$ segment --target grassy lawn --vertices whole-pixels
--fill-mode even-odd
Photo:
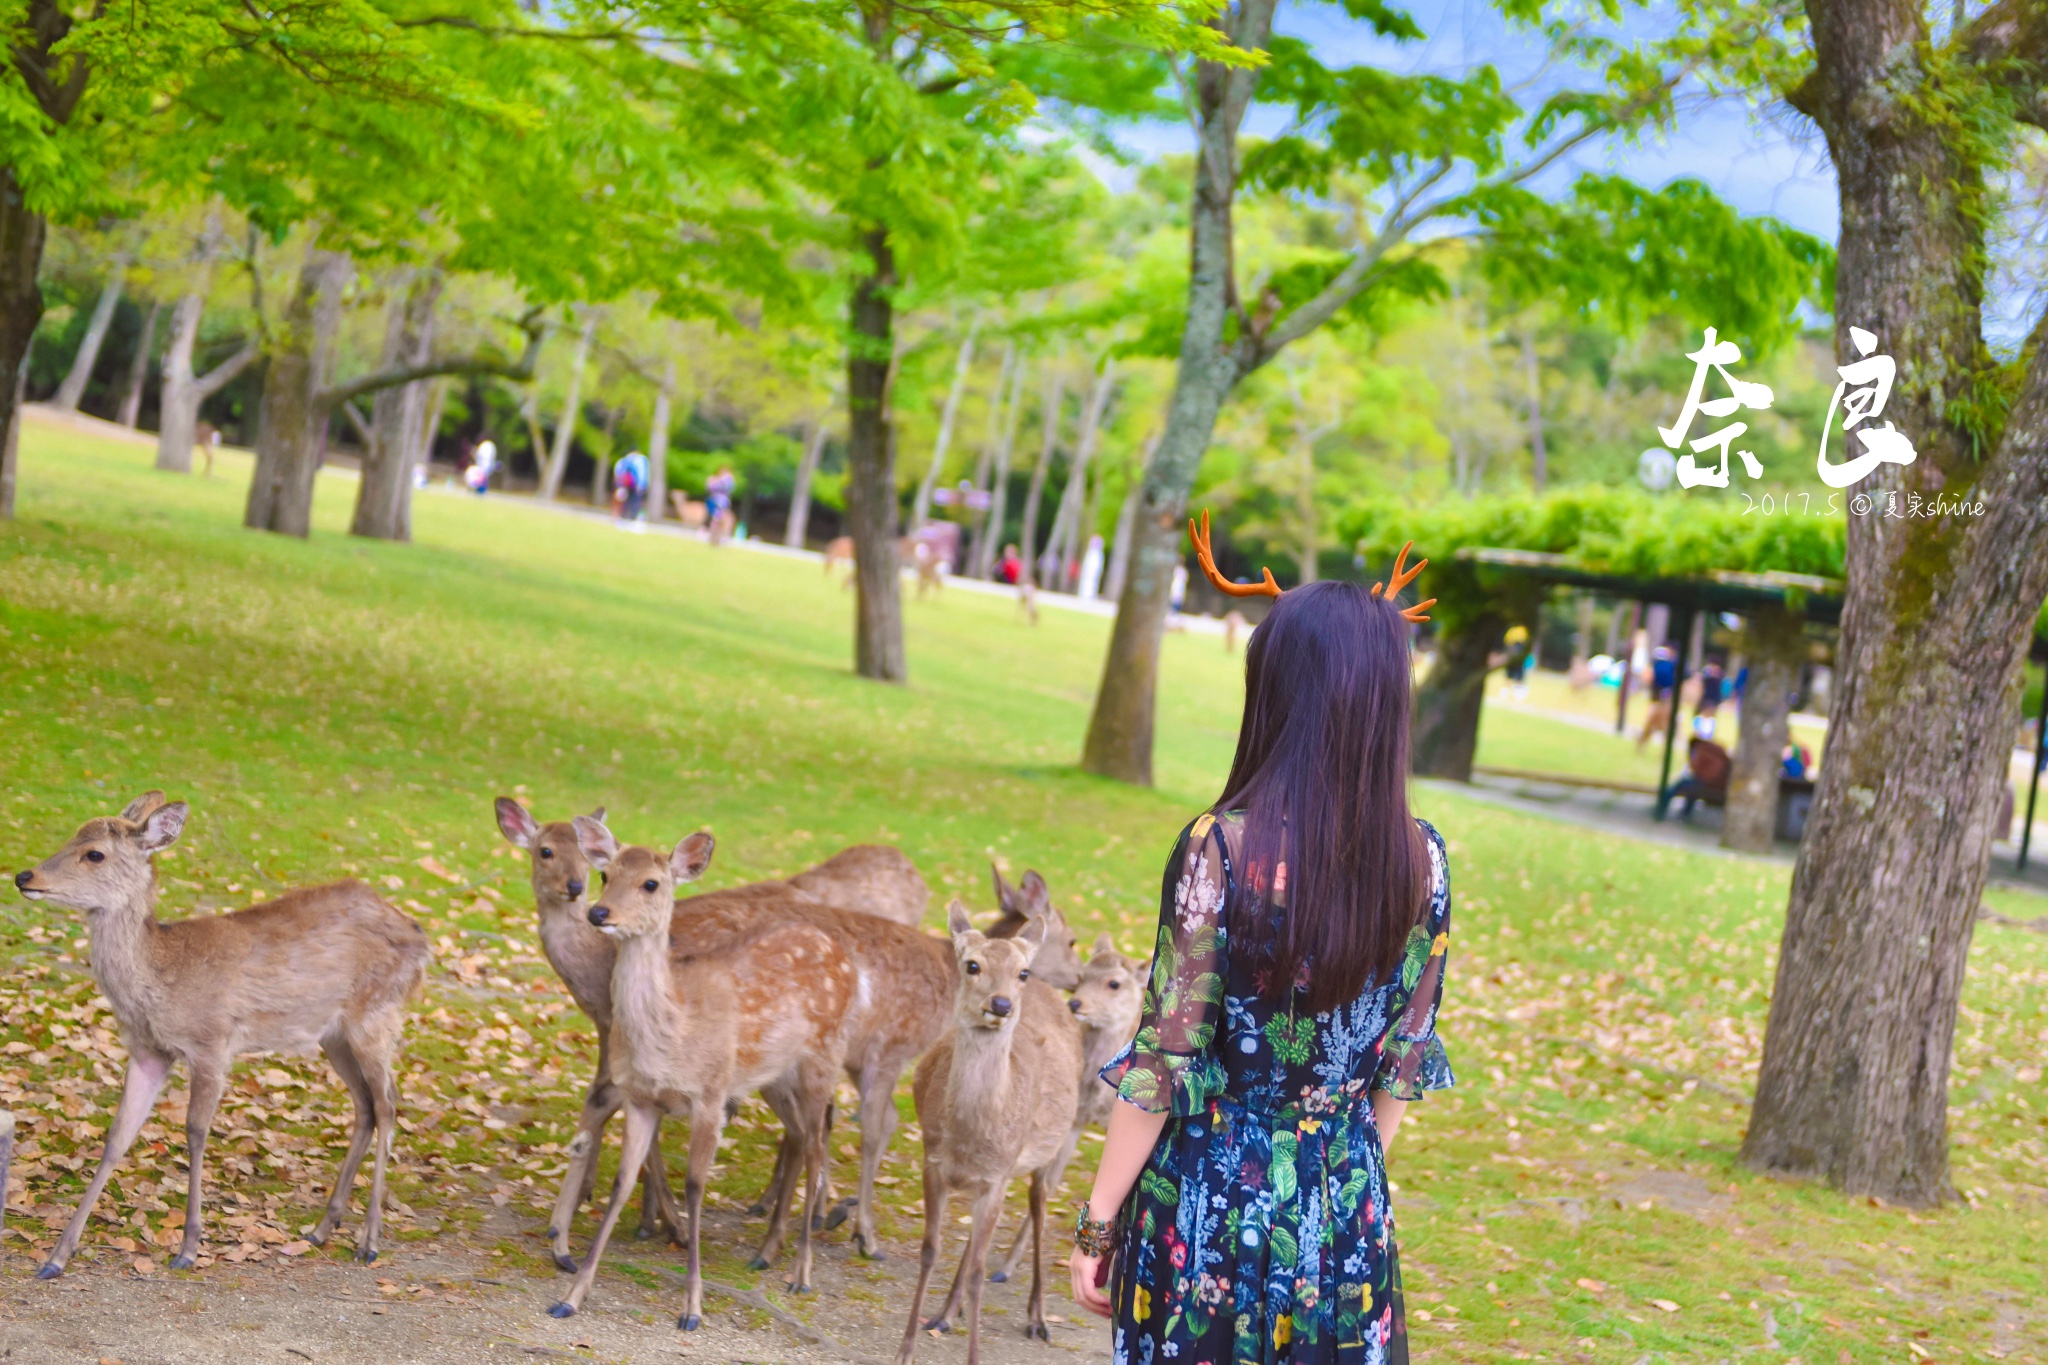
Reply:
[[[1179,825],[1215,792],[1233,744],[1241,665],[1208,636],[1167,639],[1158,790],[1132,791],[1072,770],[1108,623],[1052,610],[1030,628],[1007,601],[958,590],[907,607],[912,686],[883,689],[848,676],[850,599],[812,563],[644,536],[502,500],[422,496],[414,546],[359,543],[342,536],[352,483],[323,477],[315,538],[302,544],[237,529],[247,463],[227,456],[213,481],[153,474],[147,451],[31,423],[24,439],[21,520],[0,528],[0,865],[11,871],[52,851],[79,823],[154,784],[194,802],[194,820],[162,869],[167,917],[232,907],[302,881],[360,874],[423,921],[437,955],[407,1048],[397,1239],[472,1239],[493,1205],[527,1213],[525,1234],[490,1239],[509,1271],[550,1275],[539,1236],[592,1054],[590,1031],[537,953],[522,861],[497,837],[491,797],[519,791],[544,818],[605,803],[622,837],[666,843],[699,826],[720,838],[707,886],[791,872],[852,841],[900,842],[938,892],[988,909],[987,864],[1040,869],[1076,926],[1147,944],[1162,859]],[[1735,1161],[1761,1037],[1788,873],[1778,866],[1641,844],[1516,815],[1425,784],[1414,799],[1452,846],[1456,922],[1445,1032],[1461,1085],[1414,1108],[1392,1159],[1416,1346],[1435,1360],[2048,1360],[2044,1044],[2048,1044],[2048,936],[1987,925],[1976,935],[1952,1089],[1958,1202],[1926,1217],[1748,1175]],[[0,907],[0,1098],[27,1121],[7,1242],[16,1275],[69,1211],[111,1111],[122,1053],[85,970],[81,923],[10,896]],[[269,1058],[243,1065],[216,1132],[211,1250],[244,1260],[299,1251],[339,1152],[345,1100],[320,1063]],[[178,1097],[170,1097],[122,1172],[84,1249],[140,1256],[174,1235],[183,1201]],[[1604,738],[1551,720],[1492,710],[1483,759],[1526,766]],[[749,1200],[768,1173],[772,1123],[750,1105],[714,1184],[713,1201]],[[915,1144],[900,1137],[885,1167],[885,1236],[908,1241],[918,1230]],[[714,1274],[779,1289],[740,1267],[751,1248],[713,1247]],[[2039,899],[2007,893],[1991,903],[2020,919],[2045,913]]]

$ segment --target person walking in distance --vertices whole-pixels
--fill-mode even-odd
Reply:
[[[462,476],[466,485],[475,496],[483,496],[487,491],[497,463],[497,452],[494,442],[487,437],[476,444],[469,464]]]
[[[1328,580],[1281,592],[1272,581],[1244,587],[1221,579],[1199,534],[1197,556],[1219,592],[1277,598],[1247,645],[1245,706],[1235,758],[1220,798],[1183,831],[1166,865],[1155,954],[1136,1039],[1101,1071],[1118,1093],[1092,1195],[1078,1218],[1071,1272],[1076,1301],[1113,1321],[1112,1356],[1120,1365],[1167,1360],[1261,1365],[1407,1361],[1408,1341],[1385,1155],[1408,1104],[1454,1081],[1436,1032],[1451,921],[1445,841],[1407,809],[1411,629],[1428,603],[1402,611],[1392,599],[1413,575],[1397,566],[1390,590]]]
[[[647,457],[637,449],[620,460],[613,473],[615,522],[621,526],[639,532],[645,531],[644,504],[650,480],[650,469]]]
[[[732,503],[736,487],[736,478],[729,466],[721,466],[707,482],[706,498],[708,535],[712,544],[719,545],[731,535],[733,527]]]

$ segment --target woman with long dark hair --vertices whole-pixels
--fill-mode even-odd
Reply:
[[[1391,599],[1407,579],[1398,568],[1391,591],[1332,581],[1267,592],[1278,598],[1247,647],[1245,708],[1234,763],[1220,799],[1183,831],[1165,870],[1156,953],[1137,1039],[1101,1073],[1119,1093],[1092,1196],[1077,1225],[1072,1271],[1076,1299],[1114,1322],[1114,1359],[1120,1363],[1405,1362],[1407,1341],[1384,1158],[1407,1104],[1453,1081],[1436,1029],[1450,919],[1444,841],[1407,809],[1411,620]],[[1218,586],[1205,538],[1198,533],[1196,550]]]

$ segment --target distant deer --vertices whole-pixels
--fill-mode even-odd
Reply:
[[[915,928],[923,923],[929,900],[929,888],[915,866],[900,849],[885,845],[862,844],[845,848],[825,861],[788,879],[788,883],[822,904],[871,915]]]
[[[968,1321],[968,1364],[978,1365],[980,1301],[988,1254],[1009,1180],[1029,1174],[1033,1269],[1026,1335],[1048,1340],[1042,1268],[1048,1168],[1065,1144],[1073,1122],[1081,1049],[1080,1026],[1055,990],[1032,977],[1031,957],[1042,945],[1047,925],[1037,920],[1009,939],[992,939],[974,929],[967,907],[956,899],[948,911],[958,969],[953,1029],[920,1061],[912,1088],[924,1140],[925,1225],[917,1280],[898,1363],[911,1365],[921,1329],[945,1328],[964,1292]],[[946,1303],[928,1324],[920,1316],[943,1236],[947,1199],[957,1189],[972,1199],[972,1223],[967,1247]]]
[[[1105,1127],[1116,1094],[1097,1074],[1135,1035],[1142,1015],[1145,963],[1119,955],[1108,933],[1099,936],[1067,1006],[1083,1025],[1079,1090],[1074,1124],[1063,1148],[1046,1170],[1047,1191],[1056,1192],[1085,1132],[1092,1125]],[[1001,1283],[1014,1273],[1021,1258],[1029,1229],[1021,1227],[1007,1254],[988,1278]]]
[[[585,857],[607,876],[604,894],[587,912],[590,922],[614,939],[612,1050],[613,1081],[625,1099],[626,1125],[619,1179],[588,1255],[564,1299],[548,1311],[560,1318],[580,1309],[625,1203],[626,1180],[646,1163],[662,1115],[688,1112],[691,1128],[684,1212],[689,1261],[685,1308],[677,1323],[686,1332],[702,1325],[701,1212],[704,1189],[726,1119],[726,1102],[760,1089],[802,1147],[805,1191],[792,1288],[806,1293],[811,1271],[811,1208],[826,1158],[829,1105],[841,1064],[847,1010],[858,984],[854,966],[830,935],[808,924],[772,924],[711,951],[681,957],[670,952],[675,887],[701,876],[713,852],[712,836],[699,832],[681,841],[667,858],[644,846],[621,847],[601,822],[579,816],[574,824]],[[760,1255],[763,1263],[776,1254],[787,1213],[786,1195]]]
[[[355,1101],[355,1127],[330,1200],[310,1241],[323,1245],[346,1213],[353,1181],[373,1136],[377,1142],[372,1181],[356,1258],[366,1264],[377,1258],[397,1096],[394,1063],[407,1001],[422,981],[430,950],[420,926],[355,880],[294,891],[237,913],[165,923],[156,919],[154,854],[176,842],[189,809],[151,790],[116,816],[89,820],[58,853],[13,879],[24,896],[86,912],[95,978],[115,1013],[130,1055],[124,1088],[101,1159],[77,1210],[37,1278],[61,1275],[111,1174],[137,1135],[175,1063],[183,1059],[191,1075],[187,1117],[189,1183],[182,1245],[170,1265],[189,1269],[201,1248],[203,1151],[233,1058],[242,1053],[323,1051]]]
[[[221,432],[211,424],[202,421],[195,424],[194,431],[194,440],[196,448],[203,458],[204,468],[204,477],[211,479],[216,453],[221,442]]]
[[[999,868],[991,865],[994,888],[1002,914],[986,932],[991,938],[1008,938],[1016,936],[1035,920],[1043,920],[1047,934],[1031,966],[1037,980],[1061,990],[1075,990],[1082,978],[1082,963],[1077,951],[1078,938],[1053,904],[1045,880],[1034,870],[1028,870],[1015,888],[1006,882]]]

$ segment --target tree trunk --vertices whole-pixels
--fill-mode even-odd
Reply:
[[[1038,578],[1036,537],[1038,517],[1044,486],[1057,450],[1063,394],[1063,378],[1056,365],[1049,374],[1042,419],[1042,450],[1029,482],[1022,518],[1020,546],[1021,572],[1024,582],[1035,583]]]
[[[1838,178],[1842,222],[1836,293],[1837,351],[1845,363],[1859,358],[1848,329],[1865,328],[1897,362],[1898,381],[1882,413],[1919,451],[1911,465],[1887,464],[1855,487],[1881,510],[1849,518],[1846,584],[1825,761],[1793,879],[1755,1102],[1742,1154],[1749,1165],[1775,1174],[1821,1177],[1846,1191],[1924,1207],[1949,1192],[1946,1115],[1958,1003],[2016,717],[2021,661],[2048,579],[2048,324],[2037,324],[2003,432],[1981,452],[1964,426],[1983,381],[1984,174],[1976,128],[1955,126],[1941,100],[1906,99],[1894,92],[1935,89],[1951,77],[1920,69],[1930,40],[1919,8],[1897,2],[1808,0],[1817,67],[1792,100],[1826,135]],[[1905,508],[1943,496],[1969,512],[1889,518],[1881,512],[1894,492]],[[1988,66],[2000,79],[2039,63],[1991,52]],[[1972,39],[1995,49],[2019,24]]]
[[[1533,325],[1522,329],[1521,348],[1527,386],[1527,418],[1532,458],[1532,491],[1539,496],[1544,493],[1547,482],[1547,445],[1542,403],[1541,372]]]
[[[931,460],[915,496],[911,522],[913,530],[922,528],[928,521],[932,495],[950,446],[959,408],[971,370],[977,334],[980,323],[978,315],[972,323],[959,348],[954,375],[945,402]]]
[[[978,454],[971,487],[979,492],[988,493],[991,470],[1007,419],[1006,404],[1017,357],[1016,343],[1010,340],[1005,346],[999,367],[997,383],[990,399],[985,434]],[[984,558],[990,534],[987,514],[990,509],[984,508],[970,518],[970,541],[963,555],[962,572],[971,577],[985,577],[978,569]]]
[[[76,411],[91,377],[125,285],[125,273],[130,261],[125,252],[114,256],[108,279],[99,297],[79,349],[71,366],[52,401],[52,407],[60,411]]]
[[[647,454],[649,469],[647,496],[651,518],[657,523],[667,516],[667,463],[674,402],[678,379],[676,362],[672,356],[666,360],[662,380],[656,394],[650,425]],[[805,481],[804,494],[808,497],[807,475],[800,468],[799,481]]]
[[[551,500],[558,495],[567,464],[579,411],[581,384],[598,320],[595,310],[588,312],[575,350],[571,373],[560,419],[554,434],[553,446],[540,478],[538,493],[541,498]]]
[[[132,431],[138,426],[141,406],[145,391],[150,357],[161,307],[160,301],[152,300],[139,337],[137,349],[132,359],[123,398],[118,415],[118,423]]]
[[[603,449],[592,452],[593,466],[590,490],[590,502],[593,507],[606,507],[609,502],[609,478],[616,446],[616,434],[620,413],[619,407],[614,405],[607,409],[603,435]]]
[[[372,400],[369,441],[365,452],[350,535],[402,542],[410,540],[410,504],[430,381],[419,380],[377,391]],[[425,364],[432,350],[433,313],[444,279],[436,269],[390,281],[386,335],[380,355],[379,369]]]
[[[43,297],[37,280],[46,232],[46,220],[27,206],[11,166],[0,166],[0,434],[4,457],[0,457],[0,519],[13,517],[15,506],[19,408],[25,392],[25,366],[32,339],[43,313]]]
[[[1728,787],[1721,844],[1731,850],[1766,853],[1773,847],[1783,751],[1787,740],[1791,699],[1806,652],[1801,616],[1780,607],[1764,607],[1749,615],[1743,643],[1749,670],[1740,710],[1740,733]]]
[[[245,513],[245,527],[304,537],[310,534],[314,481],[323,454],[330,407],[316,401],[329,378],[339,321],[341,297],[352,266],[347,256],[316,248],[309,251],[280,329],[278,349],[271,358],[258,417],[256,464]]]
[[[1165,431],[1146,468],[1135,520],[1131,559],[1081,759],[1085,771],[1150,786],[1160,651],[1188,499],[1222,404],[1242,374],[1242,362],[1226,331],[1236,309],[1232,232],[1237,136],[1256,79],[1251,73],[1205,63],[1198,66],[1195,93],[1200,129],[1190,210],[1190,271],[1187,315]],[[1263,51],[1270,34],[1275,0],[1240,0],[1231,37],[1240,48]]]
[[[169,472],[190,473],[192,466],[198,413],[205,399],[217,393],[260,357],[260,349],[251,341],[204,376],[194,375],[193,360],[210,284],[210,270],[223,240],[217,215],[209,214],[197,254],[194,276],[187,291],[173,307],[171,329],[162,361],[158,445],[155,468]]]
[[[991,579],[996,565],[997,547],[1001,544],[1007,517],[1007,501],[1013,454],[1021,426],[1023,404],[1029,365],[1019,354],[1011,370],[1004,426],[997,446],[989,483],[990,503],[984,518],[983,532],[977,543],[973,576],[983,580]]]
[[[855,668],[859,676],[890,682],[908,681],[903,635],[900,574],[896,540],[898,518],[889,392],[894,359],[893,292],[897,284],[896,265],[885,227],[866,230],[861,243],[869,258],[870,270],[856,282],[850,308],[850,340],[848,360],[848,442],[847,525],[855,546],[856,619]]]
[[[1489,611],[1441,635],[1433,662],[1415,696],[1411,733],[1411,764],[1415,774],[1469,783],[1476,752],[1489,657],[1500,646],[1509,623],[1507,614]]]
[[[812,482],[827,440],[827,431],[824,423],[814,418],[806,423],[804,445],[795,477],[790,512],[784,540],[785,545],[794,548],[804,548],[810,511]]]
[[[1135,522],[1140,503],[1140,485],[1134,481],[1127,487],[1116,523],[1111,553],[1105,576],[1103,595],[1106,599],[1120,599],[1127,574],[1135,531]],[[1149,440],[1139,462],[1141,468],[1148,463],[1154,443]]]
[[[1068,571],[1082,546],[1084,511],[1089,493],[1088,478],[1102,423],[1114,386],[1115,362],[1113,356],[1105,361],[1084,405],[1072,466],[1055,515],[1053,534],[1048,543],[1045,556],[1056,574],[1054,589],[1064,591],[1068,586]]]

